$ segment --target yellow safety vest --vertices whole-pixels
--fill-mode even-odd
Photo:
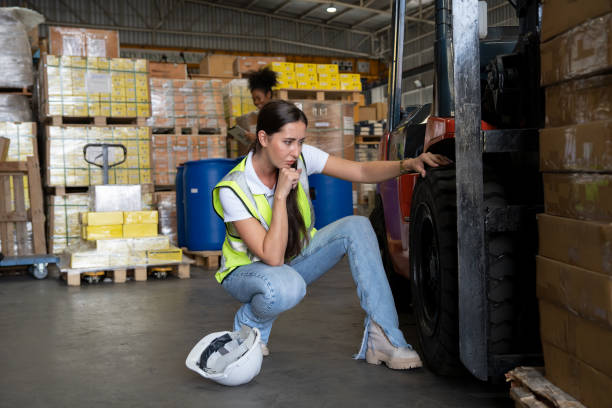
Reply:
[[[224,212],[219,197],[219,189],[224,188],[230,188],[240,199],[252,216],[260,221],[263,227],[268,231],[272,216],[272,210],[264,194],[252,194],[247,184],[245,172],[246,157],[215,186],[212,193],[214,211],[224,220]],[[247,245],[241,240],[232,222],[226,223],[226,234],[222,249],[222,258],[220,267],[215,276],[219,283],[237,267],[261,260],[248,249]],[[315,220],[313,207],[309,196],[305,191],[309,191],[308,178],[302,155],[298,161],[298,169],[302,169],[298,185],[297,199],[298,207],[304,220],[309,236],[313,237],[316,231],[314,227]]]

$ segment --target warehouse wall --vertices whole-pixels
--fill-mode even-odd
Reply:
[[[171,47],[283,54],[294,54],[365,57],[373,56],[372,35],[364,31],[324,28],[304,22],[300,23],[277,16],[273,17],[253,14],[210,4],[199,4],[188,2],[137,0],[116,0],[94,1],[68,0],[28,0],[26,5],[42,13],[50,24],[66,24],[93,28],[100,27],[119,30],[122,44],[130,44],[163,47]],[[8,6],[23,6],[23,0],[9,0],[1,4]],[[42,26],[41,35],[47,34]]]

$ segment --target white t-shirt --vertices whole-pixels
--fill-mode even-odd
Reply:
[[[252,216],[240,199],[230,188],[221,188],[219,192],[219,197],[224,213],[224,222],[230,222],[246,219]],[[245,175],[247,184],[253,194],[264,194],[272,208],[274,194],[276,185],[271,189],[266,186],[258,177],[253,167],[252,160],[252,152],[249,152],[245,165]],[[302,147],[302,153],[308,175],[321,173],[327,161],[329,154],[313,146],[305,144]]]

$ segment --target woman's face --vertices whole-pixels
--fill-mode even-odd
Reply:
[[[260,109],[271,99],[272,95],[271,91],[265,92],[264,90],[260,89],[255,89],[251,91],[253,103],[259,109]]]
[[[267,135],[264,131],[259,131],[258,136],[261,144],[266,155],[272,164],[277,168],[288,168],[293,166],[300,156],[306,133],[306,126],[302,121],[287,123],[277,132],[271,135]]]

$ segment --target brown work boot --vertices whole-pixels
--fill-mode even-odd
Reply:
[[[397,347],[393,346],[379,325],[372,321],[368,331],[368,347],[366,353],[366,361],[371,364],[379,365],[383,362],[390,368],[400,370],[422,367],[422,362],[417,352],[408,347]]]

